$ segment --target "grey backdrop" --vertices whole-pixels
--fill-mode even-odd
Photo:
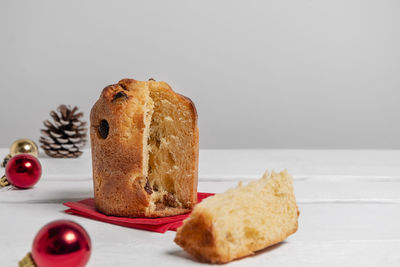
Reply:
[[[155,1],[68,1],[42,0],[30,1],[0,0],[0,114],[1,118],[0,147],[7,147],[15,138],[28,137],[37,140],[42,121],[49,117],[48,112],[62,103],[78,105],[87,116],[103,87],[126,77],[145,80],[151,77],[169,82],[175,90],[192,98],[198,109],[202,148],[400,148],[400,1],[297,1],[208,0],[198,1],[183,0]]]

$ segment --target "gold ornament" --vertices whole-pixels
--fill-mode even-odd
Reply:
[[[11,145],[10,150],[10,154],[13,156],[17,154],[25,153],[38,157],[38,147],[34,141],[24,138],[26,139],[19,139],[17,140]]]

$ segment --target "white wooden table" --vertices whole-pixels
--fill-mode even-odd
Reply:
[[[226,266],[400,266],[400,151],[356,150],[202,150],[200,154],[199,191],[208,192],[222,192],[235,185],[240,180],[248,181],[260,177],[266,168],[278,170],[287,168],[294,177],[295,192],[300,210],[299,231],[282,243],[253,256],[230,263]],[[92,254],[88,266],[200,266],[204,265],[193,260],[172,241],[176,232],[169,231],[163,234],[132,229],[65,214],[63,202],[91,197],[92,189],[90,152],[86,151],[82,157],[77,159],[52,159],[40,156],[44,174],[40,181],[33,189],[27,190],[0,189],[0,218],[1,223],[0,242],[0,267],[17,266],[17,262],[30,250],[33,238],[41,227],[52,220],[64,218],[78,222],[87,230],[92,240]],[[7,149],[0,149],[0,155],[7,155]]]

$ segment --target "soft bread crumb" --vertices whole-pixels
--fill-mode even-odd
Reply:
[[[266,172],[263,177],[244,186],[240,184],[236,187],[225,192],[206,199],[196,206],[190,216],[177,231],[175,242],[199,260],[215,263],[223,263],[252,254],[256,251],[280,242],[297,231],[298,223],[298,212],[292,184],[292,178],[286,170],[279,173],[271,172]]]
[[[155,204],[150,206],[149,211],[169,207],[174,208],[191,209],[197,201],[189,196],[193,196],[193,180],[196,180],[197,174],[193,168],[193,163],[197,155],[193,153],[193,147],[197,146],[197,140],[193,138],[193,130],[194,119],[192,113],[187,111],[186,102],[182,102],[179,95],[173,94],[168,90],[154,82],[150,82],[149,87],[150,97],[154,103],[154,111],[151,120],[148,143],[149,159],[149,165],[148,178],[153,191],[151,198],[151,202]]]

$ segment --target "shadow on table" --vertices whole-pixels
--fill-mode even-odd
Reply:
[[[286,244],[286,241],[284,241],[279,243],[260,250],[255,252],[254,254],[247,256],[234,260],[235,261],[240,260],[246,258],[258,257],[258,256],[269,252],[279,248],[280,247]],[[197,262],[197,261],[182,249],[177,249],[175,250],[166,252],[166,254],[183,259],[189,260],[192,261]]]

